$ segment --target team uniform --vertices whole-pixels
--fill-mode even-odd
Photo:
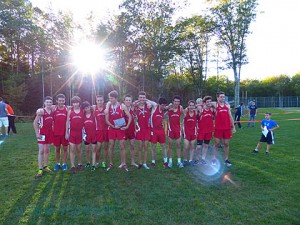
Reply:
[[[128,129],[125,130],[126,138],[126,140],[130,140],[135,139],[135,127],[134,118],[136,118],[134,111],[133,111],[130,106],[130,109],[128,110],[132,118],[131,122],[128,128]],[[127,115],[125,113],[125,119],[127,125],[129,120],[129,119]]]
[[[208,141],[212,139],[212,133],[214,129],[213,120],[213,112],[211,109],[207,109],[203,108],[200,114],[198,119],[197,136],[197,140],[203,140]]]
[[[231,125],[230,114],[229,116],[230,110],[229,108],[225,103],[222,107],[219,103],[217,103],[215,115],[215,130],[214,137],[220,139],[224,138],[225,139],[231,139],[232,137],[232,133],[231,129],[232,129]]]
[[[117,103],[117,105],[115,108],[112,104],[111,107],[109,109],[109,122],[114,125],[114,120],[120,119],[125,117],[124,112],[121,107],[121,104]],[[108,136],[109,140],[125,140],[126,138],[125,134],[125,130],[121,130],[120,128],[114,128],[109,126],[108,129]]]
[[[197,135],[197,126],[196,128],[197,123],[196,112],[193,112],[193,113],[192,117],[188,111],[184,118],[183,123],[183,138],[189,141],[192,141],[196,139]]]
[[[158,105],[150,118],[151,136],[151,143],[156,144],[157,144],[158,141],[160,144],[164,144],[166,141],[166,136],[165,131],[163,125],[164,112],[163,111],[161,112],[159,111],[159,107]]]
[[[39,134],[43,136],[42,140],[38,139],[38,143],[41,144],[51,144],[53,141],[53,113],[50,109],[50,113],[47,112],[45,108],[43,109],[44,113],[43,116],[40,118],[39,123]]]
[[[179,105],[176,112],[172,111],[174,110],[169,110],[168,115],[168,134],[169,138],[173,139],[177,139],[180,138],[181,134],[180,120],[181,110],[180,112],[180,107]]]
[[[137,121],[136,126],[136,140],[147,141],[151,140],[150,139],[150,125],[149,125],[151,113],[149,108],[148,110],[146,103],[143,107],[144,108],[141,108],[137,106],[135,110],[136,110]]]
[[[98,107],[97,105],[95,108],[95,113],[94,111],[96,126],[96,141],[101,143],[104,142],[108,142],[108,126],[105,120],[105,115],[104,111],[106,107],[105,108],[105,104],[102,109],[101,111]]]
[[[66,146],[69,144],[68,140],[65,139],[66,123],[67,117],[67,108],[65,105],[63,109],[60,109],[56,106],[54,110],[53,111],[53,121],[54,119],[53,128],[53,135],[54,133],[53,140],[53,145],[57,147],[58,147],[61,145]]]
[[[275,121],[271,120],[267,120],[265,119],[263,120],[262,120],[261,124],[262,126],[267,128],[268,130],[268,132],[266,136],[263,133],[260,139],[260,142],[266,142],[268,144],[272,144],[276,143],[274,141],[274,132],[269,130],[272,129],[270,128],[277,127],[278,125]]]
[[[83,119],[83,123],[85,134],[86,134],[84,142],[86,145],[91,144],[95,144],[97,143],[96,132],[96,128],[95,117],[93,113],[92,114],[91,112],[90,117],[87,117],[84,113]]]
[[[70,114],[70,137],[69,139],[70,143],[77,144],[81,144],[82,140],[83,121],[83,112],[81,108],[79,112],[80,113],[76,113],[73,108]]]

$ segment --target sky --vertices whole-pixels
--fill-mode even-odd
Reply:
[[[300,71],[300,22],[300,0],[258,0],[259,4],[257,17],[250,27],[251,32],[246,41],[247,48],[248,64],[242,67],[241,75],[241,79],[262,79],[266,77],[283,74],[293,76]],[[118,13],[118,6],[123,0],[112,0],[108,1],[98,0],[86,0],[82,1],[76,0],[31,0],[34,6],[37,6],[43,9],[48,8],[51,1],[51,6],[55,9],[68,10],[72,11],[76,20],[81,21],[89,12],[93,11],[100,18],[104,18],[106,15]],[[188,0],[190,6],[185,9],[180,11],[179,15],[184,16],[200,14],[205,7],[202,0]],[[233,79],[233,72],[229,70],[219,72],[223,75],[227,75],[231,79]],[[212,64],[209,70],[210,74],[217,74]]]

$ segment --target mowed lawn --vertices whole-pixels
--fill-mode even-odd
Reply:
[[[281,127],[275,131],[275,143],[268,158],[264,153],[266,146],[262,146],[261,151],[256,156],[252,153],[261,135],[259,122],[254,128],[246,128],[246,122],[243,129],[238,129],[230,143],[230,159],[233,165],[230,169],[224,168],[222,160],[219,167],[213,168],[209,165],[205,166],[199,165],[195,167],[164,169],[160,148],[157,149],[157,168],[148,170],[140,170],[130,167],[128,172],[116,168],[119,163],[119,152],[117,148],[115,156],[115,168],[109,172],[99,169],[94,172],[83,171],[73,175],[70,171],[47,174],[40,178],[36,178],[37,168],[37,155],[38,151],[33,128],[31,123],[17,123],[18,134],[4,139],[0,139],[0,224],[165,224],[256,224],[300,224],[300,130],[300,110],[290,109],[286,111],[279,109],[259,109],[258,121],[264,118],[262,112],[267,110],[273,113],[273,118]],[[51,146],[50,161],[51,168],[55,165],[54,148]],[[220,160],[224,154],[220,149]],[[173,161],[177,161],[173,150]],[[150,147],[149,149],[149,164],[150,162]]]

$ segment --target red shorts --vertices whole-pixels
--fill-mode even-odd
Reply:
[[[72,131],[71,129],[70,133],[69,142],[73,144],[81,144],[82,142],[82,131]]]
[[[222,130],[218,130],[216,129],[214,133],[214,137],[220,139],[231,139],[232,137],[232,133],[231,129]]]
[[[61,146],[60,145],[64,146],[68,146],[69,144],[68,140],[65,139],[65,135],[56,135],[58,136],[54,136],[53,139],[53,145],[57,147]]]
[[[172,139],[179,139],[181,136],[181,132],[179,131],[168,131],[168,137]]]
[[[164,129],[160,129],[162,130],[151,130],[151,143],[156,144],[157,142],[161,144],[164,144],[166,141],[166,137]]]
[[[125,130],[126,140],[130,140],[135,139],[135,134],[134,130],[130,129],[126,129],[128,130]]]
[[[191,141],[195,140],[197,136],[196,135],[195,133],[190,134],[192,133],[190,133],[186,134],[185,132],[183,138],[189,141]]]
[[[94,133],[90,135],[86,135],[86,137],[85,142],[91,144],[98,142],[97,141],[96,134]]]
[[[104,142],[108,142],[108,130],[96,130],[96,141],[101,143]]]
[[[49,132],[45,134],[39,134],[43,136],[43,140],[38,139],[38,144],[52,144],[53,140],[53,133],[51,132]]]
[[[212,138],[212,132],[208,132],[210,133],[198,133],[197,138],[197,140],[211,140]]]
[[[109,126],[108,133],[108,139],[111,140],[124,140],[126,139],[125,132],[124,130],[118,129],[114,129],[110,127]]]
[[[136,135],[136,140],[147,141],[151,140],[150,139],[150,128],[145,128],[147,129],[140,129],[140,130],[136,132],[135,137]]]

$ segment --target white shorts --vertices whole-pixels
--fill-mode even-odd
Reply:
[[[2,126],[7,127],[9,126],[8,117],[0,117],[0,129]]]

